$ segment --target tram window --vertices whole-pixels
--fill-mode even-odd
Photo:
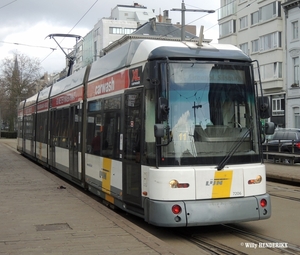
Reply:
[[[24,118],[24,124],[25,126],[24,131],[24,135],[25,139],[27,139],[31,140],[33,138],[34,128],[33,123],[34,118],[34,114],[26,116]]]
[[[118,148],[119,148],[120,125],[120,115],[116,112],[110,112],[104,114],[104,118],[103,137],[103,150],[102,154],[104,157],[113,158],[119,158]]]
[[[53,133],[53,139],[57,142],[57,146],[65,148],[69,147],[68,146],[68,138],[69,118],[69,109],[59,109],[61,110],[57,110],[56,115],[55,123]]]
[[[37,142],[47,143],[47,129],[48,131],[47,124],[47,112],[37,113],[37,123],[36,138]]]
[[[86,139],[87,143],[87,153],[92,154],[98,155],[109,158],[119,158],[119,154],[118,151],[119,147],[120,125],[120,116],[121,96],[111,98],[102,100],[103,101],[98,100],[92,101],[88,103],[87,130],[87,135]]]
[[[18,138],[23,138],[23,119],[19,117],[18,120]]]
[[[103,141],[102,134],[103,128],[102,121],[102,117],[100,113],[96,113],[88,116],[87,135],[87,152],[91,154],[98,155],[100,155],[101,149],[102,139]]]
[[[102,125],[101,106],[101,101],[99,100],[95,100],[88,103],[88,107],[87,126],[87,133],[86,137],[87,145],[87,150],[86,152],[90,154],[100,155],[101,149],[102,132],[102,128],[103,124]]]
[[[146,91],[145,102],[145,151],[146,159],[148,162],[148,164],[151,164],[150,161],[155,159],[155,149],[156,147],[155,142],[155,138],[153,133],[153,129],[155,122],[155,99],[154,90],[148,90]]]
[[[107,99],[104,100],[103,130],[103,145],[102,143],[103,148],[102,155],[105,157],[117,159],[119,158],[119,147],[120,139],[119,141],[120,133],[120,117],[121,97],[119,96]]]

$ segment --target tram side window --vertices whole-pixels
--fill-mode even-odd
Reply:
[[[103,127],[103,150],[102,154],[105,158],[106,157],[114,159],[118,159],[120,151],[119,152],[120,138],[120,122],[121,124],[120,118],[121,96],[117,96],[115,97],[103,100],[103,108],[104,112],[103,119],[104,120]]]
[[[149,164],[153,163],[153,160],[155,160],[155,149],[156,147],[154,134],[155,114],[155,100],[154,90],[148,90],[146,91],[145,102],[145,154],[147,163]]]
[[[95,100],[88,103],[87,127],[87,135],[86,139],[87,143],[87,153],[96,155],[100,155],[101,149],[102,134],[103,128],[101,112],[101,101],[99,100]]]
[[[33,126],[34,114],[26,116],[24,118],[24,126],[25,124],[24,131],[24,135],[25,139],[27,139],[31,140],[33,138],[34,128]]]
[[[47,121],[47,112],[37,113],[37,123],[36,138],[37,142],[47,143],[47,132],[48,128]]]
[[[18,138],[23,138],[23,119],[24,118],[20,117],[18,119]]]
[[[68,109],[59,109],[58,111],[57,109],[56,115],[55,124],[53,132],[54,136],[53,138],[55,139],[57,146],[65,148],[69,147],[68,146],[68,138],[69,118],[69,113]]]
[[[87,153],[101,156],[109,158],[119,158],[119,154],[120,120],[120,116],[121,96],[111,98],[102,100],[97,100],[89,102],[88,106],[87,127],[87,135],[86,139],[87,143]]]
[[[105,157],[118,159],[119,157],[119,147],[120,127],[120,116],[118,113],[114,112],[104,113],[104,118],[103,139],[104,137],[103,144],[103,151],[102,155]]]

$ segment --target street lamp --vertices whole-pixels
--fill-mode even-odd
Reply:
[[[185,37],[185,12],[188,11],[197,12],[201,12],[214,13],[215,11],[216,10],[211,10],[195,9],[186,9],[185,6],[184,0],[182,0],[181,9],[175,8],[171,9],[171,11],[181,11],[181,22],[182,26],[181,31],[181,41],[184,41]]]

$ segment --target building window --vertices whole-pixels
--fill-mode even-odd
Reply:
[[[249,55],[248,48],[248,43],[243,43],[245,44],[240,44],[240,49],[247,55]]]
[[[270,80],[275,79],[282,78],[282,62],[273,62],[275,63],[265,64],[267,65],[262,65],[260,71],[261,69],[261,78],[263,81],[266,80]]]
[[[278,96],[274,98],[273,96],[272,101],[272,116],[275,116],[284,115],[285,103],[284,96]]]
[[[124,34],[129,34],[133,33],[136,29],[134,28],[124,28]]]
[[[276,62],[273,64],[274,70],[274,78],[282,78],[282,62]]]
[[[222,2],[221,7],[218,11],[218,19],[221,19],[225,17],[233,14],[236,13],[236,5],[235,0],[226,0]]]
[[[98,56],[97,51],[98,53],[97,47],[97,43],[95,40],[94,45],[94,61],[96,61]]]
[[[298,35],[299,37],[298,26],[298,21],[294,21],[296,22],[292,22],[292,37],[293,35],[292,39],[298,39],[299,38]]]
[[[236,32],[236,20],[231,20],[222,24],[221,23],[219,27],[220,29],[220,37],[222,37]]]
[[[295,107],[293,108],[294,120],[294,127],[296,128],[300,128],[300,109],[299,107]]]
[[[258,11],[251,14],[251,25],[257,24],[259,21],[259,12]]]
[[[281,15],[280,11],[281,9],[280,2],[276,2],[276,1],[260,8],[259,11],[259,21],[262,22],[263,22],[276,17],[280,17]]]
[[[276,48],[281,47],[281,32],[276,32],[274,33],[268,34],[260,37],[260,50],[263,51],[264,51]]]
[[[240,29],[243,29],[248,27],[248,18],[249,17],[245,16],[241,18],[240,19]]]
[[[299,86],[299,73],[300,75],[299,70],[299,57],[295,57],[294,59],[293,57],[293,66],[294,80],[294,84],[298,84]]]
[[[110,27],[109,30],[110,34],[123,34],[123,28],[121,27]]]
[[[257,39],[253,41],[252,42],[252,53],[255,53],[259,51],[259,40]]]

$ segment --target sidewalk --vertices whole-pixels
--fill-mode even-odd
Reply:
[[[74,255],[79,254],[119,255],[162,254],[179,254],[174,248],[123,218],[106,207],[65,182],[61,179],[30,161],[26,159],[15,150],[10,150],[16,146],[14,140],[0,139],[0,248],[0,255],[33,255],[48,254],[65,255],[70,254]],[[66,189],[60,189],[61,185]]]

